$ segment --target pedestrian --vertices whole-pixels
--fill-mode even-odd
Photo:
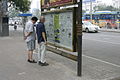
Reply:
[[[15,32],[17,29],[17,24],[15,20],[14,27]]]
[[[37,24],[36,29],[37,36],[38,42],[38,47],[39,45],[38,50],[38,64],[42,66],[46,66],[50,64],[46,63],[46,59],[45,58],[46,54],[46,50],[47,40],[45,27],[44,23],[45,21],[45,17],[43,16],[40,17],[40,22]]]
[[[36,18],[38,17],[33,17],[32,16],[31,21],[28,21],[25,26],[25,34],[24,38],[27,44],[28,52],[28,60],[27,61],[31,63],[36,63],[36,61],[32,58],[33,54],[33,52],[35,49],[35,45],[36,35],[35,31],[34,26],[38,19]]]

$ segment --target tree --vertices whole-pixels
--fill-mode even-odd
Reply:
[[[30,0],[0,0],[0,36],[8,36],[9,35],[8,22],[8,16],[7,12],[8,8],[12,7],[16,9],[15,10],[22,12],[27,12],[29,10],[30,6]]]
[[[13,5],[16,9],[22,11],[20,12],[25,12],[29,10],[30,8],[30,1],[28,0],[9,0],[10,4],[9,6]]]
[[[82,14],[86,13],[86,11],[84,10],[82,10]]]
[[[96,6],[94,8],[95,11],[115,11],[120,10],[112,6],[107,6],[104,4]]]
[[[9,18],[13,18],[19,15],[17,14],[20,14],[20,11],[15,9],[16,8],[11,7],[9,8],[9,12],[8,16]]]

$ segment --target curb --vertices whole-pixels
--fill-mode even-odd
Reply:
[[[47,48],[47,50],[54,52],[55,54],[59,54],[60,55],[68,58],[72,60],[77,61],[77,57],[76,52],[72,52],[68,51],[58,48],[48,45]]]

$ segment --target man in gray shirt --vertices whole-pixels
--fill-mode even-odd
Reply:
[[[32,58],[33,52],[33,51],[35,48],[35,42],[36,36],[34,26],[38,19],[36,18],[38,17],[33,17],[32,16],[31,21],[27,22],[25,28],[25,34],[24,38],[27,44],[28,52],[28,60],[27,61],[31,63],[36,63],[36,61]]]

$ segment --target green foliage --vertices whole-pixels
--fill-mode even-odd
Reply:
[[[112,6],[107,6],[104,4],[96,6],[94,8],[95,11],[117,11],[120,10]]]
[[[84,10],[82,10],[82,14],[86,13],[86,11]]]
[[[28,0],[9,0],[9,1],[16,9],[21,11],[22,12],[27,12],[30,8],[30,1]]]
[[[18,16],[19,13],[20,15],[20,12],[14,8],[10,7],[12,8],[9,8],[9,12],[8,16],[11,18]]]

